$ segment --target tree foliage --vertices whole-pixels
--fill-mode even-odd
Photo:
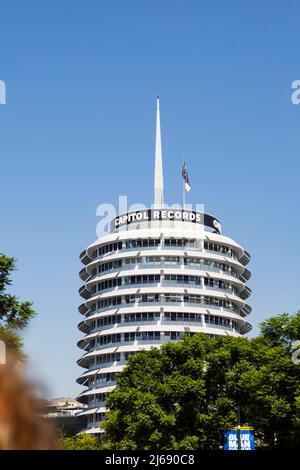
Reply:
[[[240,406],[242,423],[254,426],[258,446],[272,448],[284,448],[295,447],[300,444],[300,366],[291,361],[292,340],[298,336],[300,321],[300,312],[293,316],[285,315],[270,318],[261,324],[261,334],[255,338],[223,336],[215,338],[211,338],[204,334],[197,334],[190,338],[186,336],[183,340],[177,343],[168,343],[160,349],[153,348],[149,351],[143,351],[131,357],[127,366],[118,376],[116,389],[108,395],[107,405],[110,410],[106,422],[102,425],[106,431],[106,447],[112,449],[157,449],[161,450],[182,449],[218,449],[222,441],[223,429],[237,425],[237,406]]]
[[[87,434],[81,434],[71,437],[65,437],[61,439],[62,445],[64,450],[101,450],[103,447],[99,439],[91,435]]]
[[[1,253],[0,254],[0,340],[3,340],[7,345],[16,352],[21,353],[22,347],[22,340],[18,334],[18,330],[24,329],[35,314],[34,310],[32,308],[32,303],[26,301],[20,302],[17,296],[6,293],[6,289],[12,284],[11,275],[16,269],[16,262],[15,258],[8,257]]]

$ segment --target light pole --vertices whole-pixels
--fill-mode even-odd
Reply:
[[[238,450],[241,450],[241,434],[240,429],[241,431],[240,413],[240,405],[237,405],[237,414],[238,422],[237,427],[238,443]]]

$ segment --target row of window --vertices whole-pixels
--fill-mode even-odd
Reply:
[[[211,278],[204,277],[204,285],[208,287],[222,289],[226,290],[230,290],[233,293],[237,293],[237,290],[235,286],[231,283],[227,281],[223,280],[218,280]]]
[[[124,246],[122,241],[120,241],[103,245],[97,249],[93,253],[93,259],[94,259],[107,253],[124,249],[140,248],[145,247],[155,247],[160,245],[160,239],[135,239],[133,240],[124,240]]]
[[[107,363],[112,363],[117,362],[126,361],[129,359],[130,355],[132,355],[136,352],[122,352],[124,353],[120,353],[102,354],[98,356],[97,355],[96,364],[93,359],[91,362],[91,365],[93,368],[101,365]]]
[[[100,328],[107,325],[111,325],[127,323],[151,322],[160,320],[164,321],[189,322],[202,322],[202,314],[183,312],[166,312],[162,315],[158,312],[139,312],[135,313],[124,313],[123,320],[121,315],[116,315],[106,316],[92,322],[91,329]],[[205,323],[212,323],[224,325],[230,325],[230,319],[213,315],[205,315]],[[101,362],[112,362],[120,360],[115,354],[109,354],[105,356]]]
[[[110,279],[100,282],[92,287],[92,291],[90,291],[94,294],[98,291],[104,290],[106,289],[115,287],[123,285],[122,284],[122,278],[112,278],[114,279]]]
[[[100,318],[96,320],[91,323],[91,328],[93,329],[105,326],[114,324],[122,322],[121,321],[121,315],[114,315],[110,316],[107,316]]]
[[[189,285],[192,287],[201,287],[201,276],[176,275],[178,274],[170,275],[165,275],[162,282],[160,274],[154,275],[141,275],[127,276],[104,280],[94,285],[91,290],[92,294],[104,290],[122,286],[127,286],[142,285],[162,283],[162,285],[178,284],[178,288],[181,285]],[[227,290],[236,293],[237,291],[234,285],[227,281],[204,277],[204,286]]]
[[[96,422],[101,422],[106,420],[106,414],[104,413],[96,413],[87,416],[87,422],[88,424],[92,424]]]
[[[135,321],[139,322],[140,321],[152,321],[160,319],[160,312],[139,312],[141,313],[130,314],[124,314],[123,318],[123,322],[126,323]],[[104,326],[110,325],[117,324],[122,322],[122,316],[119,314],[116,315],[106,316],[93,321],[91,324],[91,329],[100,328]]]
[[[88,352],[93,351],[95,348],[108,345],[111,345],[123,342],[145,341],[150,342],[160,342],[163,340],[164,342],[181,340],[185,334],[188,334],[190,337],[197,333],[192,332],[172,331],[166,331],[163,333],[159,331],[136,331],[132,332],[129,332],[104,335],[92,340],[89,345]],[[216,325],[231,327],[230,320],[223,319],[219,317],[215,317],[213,318],[208,316],[205,323]],[[237,328],[238,326],[236,322],[232,322],[232,328]],[[91,364],[95,364],[92,361]]]
[[[152,332],[150,331],[146,331],[144,332],[132,332],[124,333],[124,341],[130,341],[128,342],[137,341],[160,341],[163,337],[165,341],[174,340],[179,340],[183,338],[184,333],[177,331],[168,332],[164,332],[164,335],[161,335],[161,333],[156,331]]]
[[[204,249],[211,251],[213,251],[230,256],[235,259],[237,259],[237,255],[235,251],[229,247],[225,245],[216,243],[217,242],[212,242],[204,241]]]
[[[232,328],[237,330],[238,329],[238,325],[236,321],[226,318],[218,316],[212,315],[205,315],[205,323],[208,324],[224,326],[231,327],[232,325]]]
[[[160,238],[151,238],[149,239],[138,239],[126,240],[125,243],[125,248],[128,249],[135,248],[152,247],[156,247],[160,245],[162,243],[161,242]]]
[[[113,353],[109,354],[102,354],[100,359],[100,357],[97,358],[97,364],[102,364],[115,362],[117,361],[118,363],[121,359],[121,353]]]
[[[97,393],[97,394],[88,398],[88,403],[91,404],[97,402],[104,402],[106,398],[106,393]]]
[[[89,385],[94,384],[100,384],[108,382],[115,382],[116,378],[116,372],[109,372],[107,373],[103,373],[95,375],[97,376],[92,376],[89,380]]]
[[[97,249],[93,252],[93,259],[94,259],[105,254],[113,251],[117,251],[122,249],[122,241],[117,242],[111,243],[102,246]]]
[[[160,313],[158,312],[140,312],[136,313],[129,313],[124,315],[124,321],[125,323],[145,321],[145,322],[150,321],[158,321],[160,318]]]
[[[163,336],[160,331],[148,331],[142,332],[136,331],[134,332],[118,333],[116,334],[100,336],[97,339],[90,342],[90,350],[94,348],[96,344],[99,346],[123,342],[142,341],[159,341],[163,338],[167,341],[181,339],[185,333],[181,332],[164,332]],[[189,333],[190,337],[195,333]]]
[[[111,297],[99,300],[97,303],[98,310],[129,304],[144,303],[157,303],[161,304],[174,303],[185,303],[209,305],[225,308],[235,312],[239,311],[239,307],[235,303],[230,300],[207,296],[193,295],[185,295],[168,293],[162,294],[152,294],[139,294],[125,295],[122,303],[122,296]],[[93,304],[90,309],[91,314],[96,310],[96,304]]]
[[[236,269],[225,263],[216,261],[208,260],[204,260],[197,258],[184,258],[184,265],[190,267],[188,268],[197,269],[207,269],[209,268],[214,269],[221,270],[234,276],[237,277],[237,273]]]
[[[126,362],[129,358],[129,357],[137,353],[139,351],[133,351],[129,352],[123,352],[125,360]],[[111,344],[112,342],[117,343],[115,335],[107,335],[109,339],[111,340],[101,344]],[[95,346],[95,341],[92,341],[88,350],[88,351],[92,351]],[[155,336],[151,334],[149,331],[147,336],[152,342],[155,337]],[[208,334],[207,332],[207,336],[211,338],[217,338],[218,336],[219,335],[213,334]],[[94,368],[95,364],[93,360],[90,360],[90,368]],[[99,398],[96,399],[99,401],[104,401],[104,395],[103,397],[100,393]],[[182,333],[182,335],[184,334],[189,334],[190,338],[191,337],[196,333],[191,332],[189,333]],[[232,322],[233,327],[238,328],[238,326],[236,322]],[[169,337],[166,337],[166,341],[173,340],[170,338],[171,334],[170,332]],[[208,322],[207,320],[207,323],[219,324],[221,323],[212,322]],[[159,340],[162,338],[157,336],[156,335],[156,339]],[[176,338],[173,335],[173,339],[181,339],[176,336]],[[119,336],[118,340],[121,341],[121,336]],[[100,362],[96,364],[101,364],[101,359]],[[98,357],[101,358],[101,356]]]
[[[104,272],[117,269],[122,268],[122,260],[120,259],[116,260],[110,261],[109,262],[101,263],[98,267],[98,274],[100,274]],[[94,276],[97,274],[97,270],[96,269],[92,272],[92,276]]]
[[[93,403],[101,402],[105,402],[107,393],[103,393],[99,392],[101,393],[96,393],[95,395],[91,395],[88,399],[88,403],[91,405]],[[130,353],[127,354],[133,355],[137,353],[135,352],[132,352]],[[92,384],[94,383],[93,381]]]
[[[88,380],[88,384],[89,386],[94,385],[98,385],[109,382],[115,382],[117,373],[113,372],[109,372],[111,373],[106,373],[98,374],[89,378]]]
[[[165,312],[164,315],[164,319],[167,321],[183,321],[200,322],[201,324],[202,319],[201,314],[190,313],[184,312]]]
[[[95,358],[91,358],[89,362],[89,369],[94,369],[103,365],[104,364],[109,364],[117,362],[127,362],[130,356],[136,354],[136,351],[131,351],[129,352],[124,352],[108,353],[100,354]],[[108,344],[111,342],[120,342],[120,335],[116,338],[111,335],[105,335],[111,339],[111,341],[102,343],[100,344]],[[90,351],[92,347],[94,348],[96,343],[94,339],[93,341],[92,339],[89,350]]]
[[[180,265],[180,260],[182,259],[178,256],[140,256],[136,257],[124,258],[124,266],[136,265],[143,264],[147,266],[160,266],[158,267],[165,266],[173,266]]]
[[[106,316],[93,321],[91,325],[91,329],[100,328],[104,326],[125,323],[148,322],[157,321],[161,319],[162,321],[167,320],[167,321],[176,319],[173,317],[178,316],[178,319],[186,321],[190,321],[201,322],[201,314],[189,313],[176,313],[166,312],[161,316],[159,312],[139,312],[135,313],[127,313],[123,315],[123,322],[121,314],[116,315]]]
[[[200,242],[193,239],[185,239],[165,238],[162,242],[162,239],[158,238],[148,238],[146,239],[134,239],[125,241],[125,248],[128,249],[154,247],[160,246],[171,247],[178,247],[185,248],[183,247],[191,248],[200,247]]]
[[[132,266],[134,268],[140,265],[147,267],[181,267],[181,257],[157,257],[148,257],[139,257],[125,258],[122,262],[122,259],[115,260],[102,263],[98,266],[98,272],[96,268],[92,272],[93,277],[99,274],[109,271],[122,269],[122,267],[128,267]],[[214,269],[221,270],[234,276],[237,277],[237,272],[234,268],[229,266],[228,264],[210,260],[205,260],[198,258],[185,258],[183,260],[184,266],[193,269]]]
[[[154,248],[160,246],[168,247],[173,248],[185,248],[189,249],[194,248],[200,248],[200,240],[193,239],[173,238],[167,238],[163,240],[159,238],[148,238],[146,239],[134,239],[105,244],[95,250],[92,255],[93,259],[113,251],[118,251],[123,249]],[[237,255],[235,251],[225,245],[213,242],[204,241],[204,248],[209,250],[214,251],[231,256],[237,259]]]

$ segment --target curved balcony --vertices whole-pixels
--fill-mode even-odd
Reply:
[[[243,287],[245,288],[241,291],[239,295],[240,295],[241,299],[245,300],[246,299],[250,296],[252,291],[251,290],[249,287],[245,286]]]
[[[88,334],[90,332],[90,328],[86,321],[87,320],[85,320],[81,321],[78,325],[78,330],[86,334]]]
[[[241,309],[241,313],[242,311],[244,315],[242,316],[246,316],[250,314],[251,314],[252,310],[253,309],[249,306],[251,305],[245,304],[243,308]]]
[[[86,285],[82,285],[78,291],[79,295],[85,299],[88,300],[91,296],[91,292],[87,289]]]
[[[96,368],[96,369],[86,371],[81,374],[76,380],[76,381],[78,384],[87,386],[88,385],[88,381],[89,377],[95,375],[99,369],[100,368]]]
[[[79,273],[79,277],[80,275],[81,280],[86,281],[90,276],[88,272],[87,271],[86,267],[84,267],[84,269],[83,267]]]
[[[79,313],[82,313],[80,314],[84,315],[90,310],[88,306],[87,307],[86,303],[84,303],[80,305],[78,309]]]
[[[252,325],[247,322],[245,322],[241,327],[241,334],[245,334],[251,331],[252,329]]]
[[[87,250],[83,250],[80,255],[80,261],[85,265],[86,265],[92,261],[92,258],[88,255]]]
[[[123,369],[126,364],[126,361],[122,360],[119,361],[116,361],[108,363],[105,362],[101,363],[101,360],[98,364],[97,362],[97,367],[93,364],[94,369],[90,369],[87,371],[83,372],[80,377],[78,377],[76,381],[78,384],[82,384],[88,380],[89,378],[101,373],[106,373],[106,370],[110,372],[115,372],[115,373],[119,372]]]
[[[84,390],[77,398],[76,396],[76,400],[82,403],[86,403],[84,402],[89,398],[101,393],[101,394],[105,393],[104,394],[108,393],[114,389],[116,387],[112,386],[107,386],[109,387],[103,387],[99,390],[98,388],[88,389]]]
[[[239,262],[243,264],[244,266],[248,264],[250,261],[251,257],[249,253],[245,250],[244,251],[244,252],[242,256],[239,260]]]
[[[239,278],[243,283],[247,282],[250,278],[251,277],[251,273],[246,267],[243,272],[240,274]]]

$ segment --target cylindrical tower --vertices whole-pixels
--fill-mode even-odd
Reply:
[[[245,318],[252,311],[246,300],[251,291],[245,284],[251,274],[245,267],[251,256],[236,242],[220,233],[220,223],[209,215],[183,210],[160,209],[141,211],[120,216],[113,221],[110,234],[99,239],[81,253],[81,260],[85,266],[80,272],[80,277],[85,283],[79,291],[84,300],[78,309],[84,317],[78,328],[86,335],[77,345],[85,351],[77,363],[87,370],[79,377],[78,383],[88,386],[78,399],[90,407],[82,413],[87,415],[87,428],[92,432],[99,432],[99,422],[105,418],[105,394],[114,388],[116,374],[123,369],[129,356],[140,350],[158,346],[169,341],[178,341],[186,334],[191,335],[202,332],[212,335],[229,335],[238,336],[250,331],[251,327]]]
[[[251,256],[238,244],[230,238],[221,234],[221,226],[218,220],[208,214],[181,209],[168,209],[163,207],[163,178],[159,107],[157,102],[157,115],[154,202],[154,208],[120,215],[112,221],[109,234],[100,238],[81,253],[80,258],[85,267],[79,272],[84,285],[78,290],[84,301],[78,308],[84,319],[78,325],[84,336],[77,345],[84,351],[77,364],[85,369],[77,381],[87,387],[77,399],[89,406],[80,414],[87,416],[86,433],[100,433],[99,423],[105,419],[105,397],[116,385],[116,376],[124,367],[129,357],[142,349],[157,347],[169,341],[180,341],[185,334],[205,333],[213,336],[220,335],[240,336],[252,329],[246,318],[252,311],[246,300],[252,291],[245,285],[251,275],[246,266]]]

